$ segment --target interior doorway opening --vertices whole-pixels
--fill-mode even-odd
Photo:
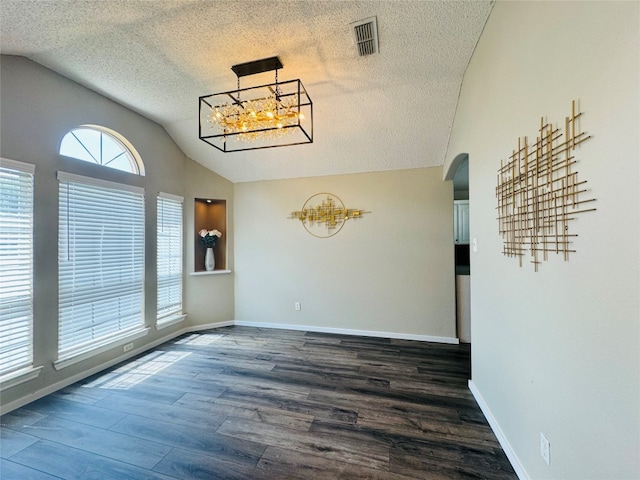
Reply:
[[[469,193],[469,155],[461,152],[453,161],[445,178],[453,181],[454,197],[454,234],[456,297],[456,330],[458,339],[462,343],[471,343],[470,285],[471,266],[470,257],[470,239],[469,220],[471,211]]]
[[[468,155],[464,154],[464,159],[458,166],[453,177],[454,197],[454,224],[455,262],[457,275],[470,275],[469,236],[469,174]]]

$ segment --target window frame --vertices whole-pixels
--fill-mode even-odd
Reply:
[[[8,159],[0,157],[0,169],[6,171],[6,175],[16,175],[16,181],[20,183],[19,188],[27,190],[16,193],[16,216],[13,222],[16,226],[18,238],[13,239],[0,246],[3,260],[7,259],[7,255],[19,255],[19,267],[16,273],[12,267],[12,272],[18,275],[13,281],[21,283],[20,296],[27,296],[26,302],[22,300],[17,307],[11,309],[14,313],[11,317],[7,317],[6,325],[10,331],[17,329],[19,335],[18,340],[8,352],[7,357],[15,357],[16,353],[21,354],[11,367],[0,365],[0,391],[4,390],[37,377],[42,367],[34,367],[34,340],[33,317],[34,285],[34,252],[33,243],[34,219],[35,165]],[[7,275],[0,278],[0,282],[6,294],[8,285]],[[3,307],[0,312],[0,321],[7,310]],[[0,181],[4,178],[4,173]],[[23,320],[18,319],[23,316]]]
[[[156,325],[158,329],[177,323],[185,318],[183,299],[184,279],[184,197],[159,191],[156,202],[157,211],[156,226],[157,233],[156,270],[157,283],[156,288],[157,297],[156,302]],[[166,220],[171,223],[168,225],[178,232],[178,249],[175,245],[176,234],[163,235],[163,230],[165,218],[165,205],[175,207],[179,204],[179,219],[172,215],[170,207]],[[174,294],[165,292],[161,290],[175,287],[175,278],[179,279],[178,283],[179,307],[167,310],[172,303],[171,298]],[[161,273],[168,268],[170,276],[174,277],[174,281],[165,282],[161,281]],[[169,250],[170,258],[166,259],[162,257],[162,251]]]
[[[145,197],[144,188],[58,171],[59,186],[58,267],[58,360],[53,364],[57,370],[148,334],[149,329],[145,324]],[[62,341],[71,331],[69,316],[79,315],[80,305],[84,305],[94,318],[106,312],[103,302],[136,295],[139,300],[139,310],[131,311],[137,303],[129,305],[128,315],[135,315],[136,322],[117,316],[118,329],[104,328],[109,332],[97,334],[106,324],[98,320],[94,321],[78,320],[79,324],[88,324],[77,331],[92,330],[88,340],[74,342]],[[89,261],[84,255],[96,255],[95,245],[90,245],[94,238],[88,233],[91,220],[102,228],[100,254],[108,261],[91,265],[82,265]],[[113,208],[117,207],[119,201],[123,202],[121,213],[108,226],[113,229],[125,227],[130,229],[129,243],[116,241],[108,243],[109,239],[118,238],[116,233],[105,233],[105,219],[113,215]],[[115,284],[120,289],[118,281],[137,286],[135,292],[123,292],[114,297],[105,292]],[[109,261],[114,265],[123,265],[122,259],[127,259],[128,271],[134,280],[122,280],[123,272],[119,266],[117,273],[107,267]],[[70,202],[78,200],[78,206],[87,209],[81,224],[79,213],[71,220]],[[101,283],[102,298],[97,295],[99,288],[86,289],[84,277]],[[98,278],[94,280],[92,274],[100,265],[106,265]],[[68,256],[72,251],[74,256],[73,265],[62,265],[66,261],[72,261]],[[132,245],[131,259],[126,254],[127,245]],[[76,240],[82,249],[73,250],[78,245],[70,243]],[[131,207],[126,203],[129,196],[132,202]],[[71,337],[79,337],[79,334],[73,333]],[[79,191],[70,192],[71,187]]]
[[[91,124],[84,124],[73,128],[66,133],[61,139],[58,151],[59,154],[68,158],[73,158],[84,162],[127,173],[143,176],[145,175],[145,169],[141,157],[135,148],[124,136],[113,130],[103,126]],[[125,170],[103,162],[102,136],[106,136],[123,149],[120,155],[125,154],[129,160],[129,163],[132,168],[131,170]],[[100,147],[100,151],[92,153],[82,141],[77,136],[75,132],[83,130],[93,131],[101,134]],[[87,159],[66,153],[63,153],[63,147],[70,136],[74,138],[94,160],[93,162]],[[99,154],[100,160],[99,162],[93,153]],[[113,157],[110,161],[114,160]]]

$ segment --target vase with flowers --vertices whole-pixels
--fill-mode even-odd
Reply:
[[[222,236],[221,232],[215,229],[207,230],[208,229],[203,229],[199,231],[199,236],[201,241],[206,248],[205,261],[205,271],[213,271],[215,268],[215,258],[213,248],[216,244],[218,239]]]

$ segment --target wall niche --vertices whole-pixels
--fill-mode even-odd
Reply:
[[[222,234],[213,248],[215,259],[215,267],[214,271],[227,270],[227,231],[226,200],[220,199],[194,198],[194,230],[193,234],[194,242],[194,272],[205,272],[205,261],[206,247],[200,239],[199,233],[202,229],[211,230],[219,230]]]

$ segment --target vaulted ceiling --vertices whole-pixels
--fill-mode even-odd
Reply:
[[[364,0],[360,1],[316,0],[101,0],[1,0],[0,5],[0,53],[22,55],[100,93],[161,124],[187,156],[234,182],[391,170],[442,165],[464,73],[491,10],[494,1]],[[279,73],[280,80],[301,79],[314,104],[314,144],[232,153],[222,153],[198,139],[198,96],[236,89],[236,78],[230,66],[270,56],[279,56],[285,66]],[[352,23],[376,15],[379,38],[379,54],[359,58],[352,36]],[[273,77],[253,84],[253,76],[242,78],[242,87],[273,82]]]

